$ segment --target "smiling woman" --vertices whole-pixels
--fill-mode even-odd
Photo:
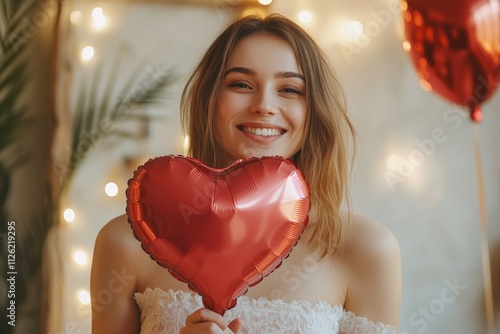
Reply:
[[[393,234],[379,223],[341,209],[342,202],[348,202],[347,184],[350,167],[349,145],[354,141],[354,130],[349,119],[341,87],[327,59],[312,38],[293,22],[279,15],[272,15],[265,18],[247,17],[235,21],[224,30],[209,48],[195,69],[184,91],[181,104],[185,130],[190,139],[188,154],[209,166],[222,169],[239,158],[277,155],[293,160],[304,174],[311,190],[312,209],[309,222],[297,246],[277,271],[249,290],[224,317],[202,306],[201,297],[190,292],[188,286],[175,278],[149,258],[131,232],[126,215],[114,219],[101,230],[96,241],[91,281],[92,297],[95,301],[116,271],[126,272],[131,279],[93,318],[93,333],[288,333],[397,333],[401,292],[401,269],[399,245]]]

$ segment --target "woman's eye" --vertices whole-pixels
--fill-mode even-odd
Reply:
[[[288,93],[296,94],[300,95],[304,95],[304,93],[299,89],[295,87],[291,86],[287,86],[282,89],[283,92]]]
[[[247,84],[245,82],[237,81],[235,82],[231,82],[233,83],[228,84],[228,87],[237,88],[246,89],[250,89],[251,87]]]

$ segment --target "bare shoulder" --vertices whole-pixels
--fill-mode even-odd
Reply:
[[[367,217],[352,213],[346,229],[345,242],[340,258],[345,271],[347,286],[347,295],[345,305],[346,310],[351,311],[359,316],[363,316],[373,321],[397,326],[399,319],[402,280],[401,273],[401,254],[398,240],[392,232],[382,224]]]
[[[142,261],[143,253],[139,242],[135,237],[126,215],[121,215],[111,220],[101,228],[97,236],[94,251],[94,259],[97,260],[96,257],[101,257],[101,260],[108,262],[107,265],[120,266],[125,266],[131,270],[136,270]]]
[[[102,228],[98,234],[97,240],[105,240],[109,242],[116,243],[120,244],[127,243],[134,239],[131,227],[129,223],[126,215],[121,215],[111,220],[106,224]]]
[[[368,217],[354,213],[344,220],[350,219],[346,224],[345,243],[344,255],[349,261],[353,261],[354,265],[359,262],[375,261],[378,263],[393,259],[398,260],[400,255],[399,243],[394,234],[384,225]]]
[[[140,243],[134,236],[126,215],[122,215],[115,218],[110,221],[102,227],[97,236],[94,249],[93,264],[93,270],[98,268],[102,271],[125,268],[129,271],[136,271],[138,261],[137,256],[140,249]]]
[[[133,235],[127,217],[123,215],[116,218],[107,223],[100,231],[97,236],[93,254],[90,285],[92,305],[92,331],[102,333],[138,333],[140,325],[138,308],[133,298],[139,280],[140,266],[140,245]]]

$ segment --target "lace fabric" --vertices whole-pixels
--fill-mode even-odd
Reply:
[[[352,313],[344,311],[342,307],[338,305],[332,306],[325,302],[312,303],[305,301],[294,301],[290,303],[286,303],[280,300],[269,300],[265,298],[251,299],[242,295],[238,300],[237,305],[225,313],[224,317],[228,320],[240,317],[244,322],[244,326],[240,332],[242,334],[298,334],[302,333],[313,334],[362,334],[391,334],[402,333],[393,327],[379,323],[374,323],[365,318],[356,316]],[[193,292],[175,291],[171,290],[165,291],[158,288],[152,289],[148,288],[142,293],[135,293],[135,298],[141,313],[141,334],[177,334],[184,325],[186,317],[196,310],[203,307],[201,297]]]

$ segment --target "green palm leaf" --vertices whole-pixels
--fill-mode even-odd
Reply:
[[[84,76],[80,84],[81,88],[78,96],[75,108],[72,142],[71,146],[72,152],[69,163],[70,173],[79,166],[90,150],[100,141],[110,136],[118,136],[126,138],[137,138],[137,134],[128,131],[112,128],[108,124],[116,124],[121,121],[142,118],[148,119],[152,116],[136,113],[135,111],[145,105],[157,102],[157,98],[174,79],[170,70],[162,70],[155,73],[156,77],[153,81],[141,74],[146,67],[142,64],[137,65],[128,77],[118,94],[118,98],[113,102],[112,90],[117,84],[117,76],[120,70],[120,62],[118,58],[113,64],[108,78],[105,83],[104,93],[102,97],[98,98],[99,85],[102,81],[101,77],[104,72],[102,62],[96,69],[92,75],[91,86],[87,86],[88,78]],[[146,82],[153,82],[147,86]]]

